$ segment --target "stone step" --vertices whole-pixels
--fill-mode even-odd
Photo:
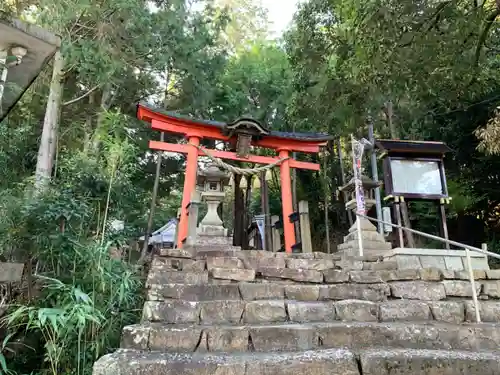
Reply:
[[[206,259],[212,257],[223,257],[227,256],[246,257],[275,258],[313,259],[330,259],[334,261],[342,260],[341,254],[337,254],[335,253],[329,254],[321,252],[303,253],[296,253],[274,252],[259,250],[242,250],[237,247],[199,247],[180,249],[174,249],[166,248],[160,250],[158,255],[162,257],[187,258],[193,258]],[[369,257],[365,257],[364,261],[374,261]]]
[[[274,353],[228,354],[196,353],[189,354],[148,352],[129,350],[122,350],[103,356],[94,364],[93,375],[272,375],[295,375],[299,374],[316,375],[474,375],[495,375],[500,373],[500,354],[495,352],[481,352],[475,353],[459,351],[408,349],[398,349],[387,350],[381,349],[363,350],[358,353],[343,349],[330,349],[293,353]]]
[[[431,321],[453,323],[457,324],[469,321],[475,321],[474,307],[472,301],[430,301],[392,300],[381,302],[375,302],[363,300],[322,301],[262,300],[251,301],[233,300],[193,301],[173,300],[164,301],[147,301],[143,308],[143,322],[161,322],[171,324],[184,324],[188,323],[197,324],[264,324],[290,322],[332,322],[336,320],[370,322],[374,321],[387,322],[427,322]],[[481,318],[485,322],[500,322],[500,301],[480,301]]]
[[[367,254],[371,253],[365,249],[370,249],[375,251],[378,250],[382,251],[387,250],[387,251],[392,249],[392,244],[389,242],[383,242],[368,240],[363,240],[362,245],[364,250]],[[340,251],[352,249],[359,250],[359,243],[357,239],[352,239],[348,241],[341,244],[336,247]]]
[[[387,243],[384,236],[377,232],[372,232],[364,231],[366,232],[362,232],[362,236],[363,242],[366,241],[378,242]],[[344,242],[348,242],[354,240],[358,240],[359,236],[359,232],[355,231],[348,234],[348,235],[344,236]]]
[[[456,280],[469,281],[469,275],[468,271],[455,271],[432,268],[426,268],[417,270],[411,269],[396,270],[397,263],[392,261],[367,261],[356,257],[348,259],[340,260],[334,262],[328,259],[273,258],[253,256],[249,257],[229,256],[225,257],[213,257],[205,259],[176,258],[164,257],[154,257],[150,271],[155,274],[174,271],[179,272],[189,272],[193,273],[220,268],[225,269],[233,269],[236,273],[241,269],[253,269],[257,271],[257,276],[278,278],[287,279],[298,278],[297,282],[303,280],[295,275],[297,270],[316,271],[323,273],[326,283],[331,279],[335,282],[346,282],[350,280],[355,282],[368,283],[404,280],[420,280],[427,281]],[[500,281],[500,270],[474,270],[475,280],[483,280]],[[500,298],[500,284],[488,282],[493,286],[489,289],[495,288],[499,290],[498,294]],[[340,281],[336,280],[336,275],[342,275]],[[289,269],[292,271],[279,271],[275,269]],[[345,278],[347,273],[353,276]],[[335,275],[330,278],[326,275]]]
[[[195,293],[196,285],[226,285],[238,282],[244,282],[240,288],[243,299],[247,299],[243,290],[254,290],[262,296],[256,299],[270,299],[265,295],[270,292],[284,295],[283,288],[310,295],[313,300],[324,299],[340,300],[345,299],[364,299],[374,301],[382,301],[390,298],[420,300],[440,300],[472,297],[472,288],[470,282],[459,272],[452,273],[435,269],[409,270],[348,271],[340,270],[327,270],[323,271],[295,269],[263,268],[257,271],[250,269],[213,268],[209,271],[190,272],[155,268],[148,274],[147,286],[150,290],[148,299],[157,300],[164,296],[168,298],[196,299]],[[500,281],[480,278],[486,274],[477,273],[476,292],[480,299],[500,299]],[[187,289],[191,290],[188,298],[181,293]],[[205,287],[198,287],[200,295],[208,289]],[[186,288],[180,288],[184,283]],[[270,285],[265,287],[261,284]],[[318,285],[324,283],[328,285]]]
[[[224,268],[250,268],[256,270],[263,267],[274,268],[310,269],[315,270],[335,269],[354,270],[397,269],[397,262],[393,261],[383,261],[383,257],[379,256],[352,256],[342,258],[340,254],[311,253],[297,254],[275,253],[270,252],[249,250],[245,251],[205,251],[201,252],[193,250],[164,249],[163,256],[156,256],[153,260],[153,267],[161,266],[179,270],[183,267],[192,267],[193,261],[198,261],[194,267],[204,264],[199,261],[206,261],[209,269],[213,263],[218,263],[215,267]],[[213,262],[207,262],[215,258]],[[240,262],[236,261],[237,258]]]
[[[330,323],[291,323],[267,325],[246,325],[238,326],[222,325],[216,326],[208,325],[163,325],[157,323],[127,326],[123,329],[122,348],[126,349],[147,350],[166,352],[266,352],[297,351],[338,348],[359,349],[378,347],[409,349],[432,349],[477,351],[482,350],[497,350],[500,346],[500,324],[468,324],[458,325],[442,323],[392,323],[332,322]]]
[[[492,375],[500,373],[500,352],[473,352],[438,350],[408,349],[393,350],[377,349],[372,350],[362,351],[359,356],[359,361],[360,375],[457,375]]]
[[[224,354],[217,355],[196,353],[192,354],[173,354],[127,350],[120,350],[112,354],[107,355],[98,360],[94,366],[93,375],[236,375],[295,375],[301,373],[313,375],[359,375],[356,357],[352,352],[345,350],[338,350],[314,351],[299,353],[267,354],[263,353],[234,355]]]
[[[149,285],[147,292],[147,300],[152,301],[161,301],[173,299],[176,299],[188,301],[201,301],[226,300],[241,300],[240,287],[237,283],[225,284],[193,284],[171,283],[169,284],[155,284]],[[253,285],[268,285],[266,284],[250,284]]]
[[[200,272],[205,271],[206,267],[206,260],[198,260],[187,258],[180,258],[158,257],[154,257],[151,264],[151,269],[158,270],[164,270],[195,272]]]
[[[382,282],[377,275],[364,275],[358,279],[357,274],[347,274],[342,272],[325,274],[325,279],[332,284],[324,285],[295,283],[290,280],[257,280],[257,282],[236,282],[230,280],[251,280],[254,275],[254,270],[237,273],[224,269],[215,269],[211,271],[212,276],[228,278],[227,280],[209,279],[207,272],[199,273],[168,272],[156,275],[150,274],[147,283],[148,291],[147,299],[151,301],[161,301],[167,299],[180,299],[188,301],[235,300],[288,299],[305,301],[357,299],[378,302],[394,299],[430,301],[454,300],[458,298],[467,299],[472,298],[472,287],[468,280],[448,280],[433,282],[408,280],[407,281]],[[495,301],[500,297],[500,281],[477,281],[476,286],[476,291],[480,299]]]
[[[156,268],[152,268],[149,273],[146,282],[146,287],[150,287],[152,285],[159,285],[171,283],[182,284],[193,284],[197,285],[204,284],[208,284],[209,280],[209,275],[207,271],[200,271],[196,272],[186,271],[180,271],[168,269],[163,269],[158,267]]]

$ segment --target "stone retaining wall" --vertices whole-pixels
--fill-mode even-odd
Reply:
[[[245,251],[196,253],[184,250],[166,250],[164,256],[155,259],[147,281],[148,295],[144,310],[144,320],[172,323],[216,324],[225,322],[246,324],[253,323],[345,321],[436,321],[452,323],[460,323],[474,320],[474,308],[471,300],[472,292],[468,272],[433,269],[410,270],[384,269],[373,270],[373,268],[392,268],[391,263],[379,262],[378,258],[346,259],[322,253],[302,254],[289,254],[258,251]],[[480,299],[482,320],[488,322],[500,322],[500,270],[474,270],[477,293]]]
[[[407,375],[500,374],[500,361],[497,351],[500,343],[500,304],[500,271],[474,271],[481,307],[481,317],[485,323],[471,323],[475,316],[471,297],[472,291],[467,273],[432,268],[415,270],[398,270],[394,262],[382,262],[376,257],[342,259],[338,256],[319,253],[305,254],[291,254],[206,248],[195,250],[165,250],[154,259],[147,281],[148,293],[141,324],[124,327],[121,350],[100,359],[94,367],[94,375],[187,375],[231,374],[236,375],[294,375],[302,373],[312,375]]]
[[[149,300],[145,303],[143,320],[154,322],[204,324],[240,323],[244,324],[288,322],[302,323],[307,322],[356,321],[377,321],[381,322],[402,321],[435,321],[451,323],[458,323],[475,321],[473,301],[448,300],[442,295],[443,300],[426,300],[390,299],[390,287],[373,284],[364,292],[345,283],[346,288],[338,289],[336,284],[328,287],[286,286],[280,290],[276,288],[252,288],[248,288],[244,285],[238,285],[241,297],[236,295],[238,288],[234,290],[227,300],[200,301],[185,300],[186,296],[192,295],[193,291],[208,291],[208,295],[221,294],[229,289],[227,285],[218,292],[214,292],[219,285],[180,288],[173,283],[162,287],[154,287],[149,294]],[[500,322],[500,301],[496,301],[480,301],[481,317],[484,322]],[[370,301],[369,298],[386,300],[382,302]],[[165,298],[164,296],[176,297],[175,293],[181,299]],[[272,300],[266,292],[272,290]],[[345,292],[349,288],[355,291],[353,293]],[[395,295],[400,295],[398,288]]]
[[[433,267],[441,269],[445,269],[455,271],[459,271],[467,269],[467,260],[465,250],[426,249],[410,248],[395,248],[384,253],[384,260],[397,262],[399,269],[416,269]],[[470,251],[471,267],[473,269],[485,270],[489,268],[487,256],[481,253]]]
[[[498,354],[489,352],[469,352],[440,350],[384,349],[376,348],[371,350],[365,350],[358,354],[346,349],[315,350],[296,353],[266,353],[242,355],[237,356],[223,353],[207,355],[203,353],[164,353],[121,350],[103,357],[95,364],[93,375],[143,375],[177,375],[181,374],[200,375],[228,374],[235,375],[295,375],[299,374],[316,375],[477,375],[491,375],[500,373],[500,365]]]

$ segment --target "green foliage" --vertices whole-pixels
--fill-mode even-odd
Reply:
[[[118,347],[122,327],[137,321],[142,304],[142,277],[139,269],[126,261],[131,256],[126,252],[121,259],[112,258],[117,246],[123,251],[123,244],[143,233],[145,222],[144,209],[151,193],[135,188],[133,181],[137,173],[136,161],[141,153],[123,125],[130,121],[118,112],[106,111],[97,137],[100,145],[97,153],[89,154],[83,151],[62,149],[55,178],[49,189],[34,197],[29,194],[30,181],[0,191],[0,208],[2,215],[0,219],[1,246],[7,259],[36,261],[38,272],[35,288],[42,290],[33,304],[22,304],[8,315],[8,327],[15,336],[34,336],[43,342],[43,347],[34,352],[28,350],[9,359],[9,368],[50,374],[88,373],[94,361],[102,355]],[[112,217],[126,221],[125,230],[119,233],[110,232],[109,224]],[[45,357],[43,364],[37,358],[41,350]]]
[[[220,78],[217,95],[211,105],[215,108],[214,117],[228,121],[232,121],[242,116],[251,116],[265,124],[269,127],[278,130],[284,129],[285,110],[290,90],[290,67],[285,53],[282,49],[271,43],[259,43],[247,50],[243,50],[229,61],[223,74]]]
[[[445,141],[454,151],[447,156],[446,169],[453,200],[449,210],[451,238],[462,237],[459,224],[470,217],[479,218],[485,227],[497,227],[498,220],[491,212],[498,204],[496,169],[500,160],[493,155],[480,154],[483,149],[495,153],[497,128],[494,109],[500,102],[498,90],[498,55],[495,49],[500,36],[491,25],[491,20],[498,16],[500,9],[495,2],[447,1],[425,1],[415,2],[384,0],[370,1],[344,1],[310,0],[301,4],[293,26],[285,36],[286,50],[291,62],[294,91],[287,109],[288,119],[302,129],[322,130],[340,136],[367,137],[367,129],[363,125],[368,114],[374,119],[376,136],[380,138],[398,136],[404,139]],[[413,203],[410,210],[415,211],[414,226],[432,232],[436,225],[436,211]],[[382,107],[390,101],[393,105],[392,130]],[[340,185],[334,174],[329,174],[334,188]],[[303,180],[310,192],[316,190],[310,181]],[[476,246],[482,234],[471,236]],[[476,133],[483,142],[479,151]]]
[[[65,246],[65,250],[72,250],[80,256],[73,258],[73,264],[65,264],[74,274],[70,276],[59,275],[59,279],[37,276],[43,288],[43,295],[34,306],[22,305],[14,308],[6,317],[6,322],[12,331],[18,333],[23,331],[40,334],[43,339],[45,350],[44,366],[40,367],[52,374],[76,373],[81,374],[86,373],[96,359],[108,351],[118,346],[122,327],[135,321],[142,301],[140,297],[141,283],[134,269],[109,257],[109,246],[90,245],[86,246]]]
[[[23,331],[39,335],[44,344],[45,365],[29,369],[53,374],[70,373],[85,373],[99,356],[118,346],[122,327],[137,321],[142,302],[142,283],[139,271],[136,267],[112,256],[112,241],[102,245],[91,237],[92,224],[88,223],[95,211],[91,199],[86,201],[81,197],[76,197],[67,191],[61,192],[49,190],[46,194],[36,199],[19,197],[16,203],[23,205],[2,219],[2,241],[11,247],[23,245],[29,259],[35,257],[39,271],[35,286],[41,293],[32,305],[21,305],[13,309],[7,317],[7,325],[13,334],[20,335]],[[22,359],[17,356],[13,358],[14,364]],[[15,257],[23,255],[16,251]]]
[[[156,154],[149,151],[148,142],[156,136],[146,124],[135,119],[134,104],[144,99],[188,112],[202,112],[212,95],[215,82],[226,61],[225,47],[217,43],[228,22],[227,13],[218,11],[209,1],[199,1],[194,10],[184,0],[148,2],[123,0],[49,1],[34,2],[27,0],[8,7],[21,18],[28,18],[63,37],[62,54],[64,59],[63,96],[52,181],[46,190],[35,196],[31,194],[32,179],[50,80],[50,69],[43,73],[0,127],[0,170],[2,174],[0,189],[0,247],[5,258],[32,264],[36,280],[31,286],[32,300],[21,299],[10,311],[5,321],[14,341],[22,345],[11,355],[0,356],[0,366],[4,372],[47,374],[90,374],[93,362],[100,356],[117,348],[123,326],[137,322],[142,306],[142,270],[132,263],[138,256],[129,244],[144,234],[156,166]],[[183,159],[163,157],[155,221],[159,226],[175,215],[180,202],[178,191]],[[110,224],[113,220],[122,220],[125,224],[124,231],[113,231]]]
[[[113,0],[68,0],[34,1],[29,0],[4,3],[0,7],[62,35],[64,64],[63,97],[52,182],[46,191],[35,197],[30,194],[50,78],[50,68],[41,75],[0,128],[0,247],[4,258],[32,263],[36,273],[33,301],[19,300],[6,319],[10,331],[0,347],[1,372],[48,374],[89,374],[93,360],[117,347],[122,327],[139,319],[142,273],[128,260],[135,258],[126,244],[144,234],[157,162],[157,153],[149,151],[148,140],[159,138],[148,125],[135,119],[135,102],[142,100],[198,118],[232,121],[241,116],[252,116],[273,130],[327,132],[343,139],[345,169],[349,172],[349,153],[345,140],[352,134],[366,137],[365,117],[369,114],[374,118],[376,136],[445,141],[454,150],[445,161],[452,202],[448,210],[451,238],[457,237],[470,217],[481,223],[479,234],[471,233],[463,240],[478,245],[486,232],[494,249],[498,238],[500,197],[498,171],[500,164],[497,149],[498,117],[495,109],[500,103],[497,46],[500,35],[492,25],[500,10],[495,2],[448,1],[342,0],[304,0],[284,41],[269,41],[266,15],[261,3],[244,0],[147,1]],[[328,147],[325,172],[298,171],[298,199],[309,200],[312,236],[320,251],[325,235],[324,210],[330,210],[330,228],[344,235],[347,224],[342,202],[335,198],[335,191],[342,183],[336,150]],[[181,199],[183,158],[162,157],[155,223],[157,228],[175,215]],[[438,225],[435,205],[410,203],[414,227],[432,233]],[[270,184],[271,214],[281,214],[280,178],[275,174]],[[222,212],[229,229],[234,222],[233,203],[228,198]],[[250,211],[260,213],[260,192],[253,193]],[[383,109],[389,101],[393,106],[392,129]],[[124,220],[124,231],[113,231],[110,222]],[[323,158],[298,154],[299,159],[323,163]],[[24,351],[10,350],[19,339]],[[179,141],[167,135],[168,142]]]
[[[234,52],[237,52],[253,46],[256,41],[265,40],[269,33],[269,21],[267,11],[264,7],[261,0],[215,0],[214,4],[216,8],[221,10],[227,14],[229,21],[222,34],[220,43],[228,46],[228,48]]]

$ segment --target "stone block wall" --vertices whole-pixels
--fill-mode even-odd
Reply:
[[[384,259],[398,263],[398,269],[439,268],[454,271],[460,271],[468,269],[466,254],[465,250],[424,249],[410,248],[396,248],[388,251],[384,255]],[[488,259],[485,255],[480,253],[470,251],[471,269],[485,270],[489,270]]]
[[[100,359],[94,366],[94,375],[270,375],[294,375],[302,373],[313,375],[404,375],[500,374],[500,323],[500,271],[475,271],[476,287],[480,299],[483,324],[473,324],[475,315],[471,298],[472,290],[466,272],[430,268],[415,270],[397,270],[397,264],[372,257],[342,259],[338,256],[320,253],[292,254],[210,248],[177,250],[167,249],[154,259],[147,281],[147,301],[144,305],[142,323],[124,328],[121,349]]]
[[[233,323],[260,323],[322,321],[421,321],[430,320],[453,323],[460,323],[474,320],[474,308],[471,300],[472,290],[467,272],[429,268],[417,270],[397,270],[392,262],[380,262],[379,258],[373,257],[342,259],[338,256],[321,253],[297,254],[274,253],[259,251],[226,251],[205,253],[171,249],[165,252],[165,256],[154,259],[152,269],[147,280],[148,298],[144,311],[144,319],[148,321],[165,321],[169,323],[188,323],[205,324],[222,323],[227,320]],[[475,270],[476,288],[480,302],[483,321],[500,322],[500,270]]]

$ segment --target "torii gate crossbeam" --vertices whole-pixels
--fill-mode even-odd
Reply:
[[[285,240],[285,250],[290,253],[295,242],[295,231],[294,224],[289,219],[293,212],[291,177],[290,169],[295,168],[319,171],[319,164],[294,160],[290,156],[291,152],[318,153],[321,147],[334,137],[320,133],[291,133],[270,131],[254,120],[246,118],[240,119],[232,124],[194,119],[151,108],[144,104],[138,104],[137,117],[151,123],[153,129],[184,136],[187,140],[187,144],[176,144],[164,142],[150,141],[150,149],[181,153],[186,155],[186,165],[183,194],[177,241],[177,246],[181,248],[188,233],[188,208],[192,193],[196,189],[197,161],[199,156],[204,156],[203,152],[199,147],[202,139],[210,139],[224,141],[236,148],[237,152],[214,150],[207,150],[212,156],[222,159],[263,164],[271,164],[279,161],[282,202],[284,236]],[[248,151],[251,146],[261,147],[275,150],[278,156],[267,156],[251,155]]]

